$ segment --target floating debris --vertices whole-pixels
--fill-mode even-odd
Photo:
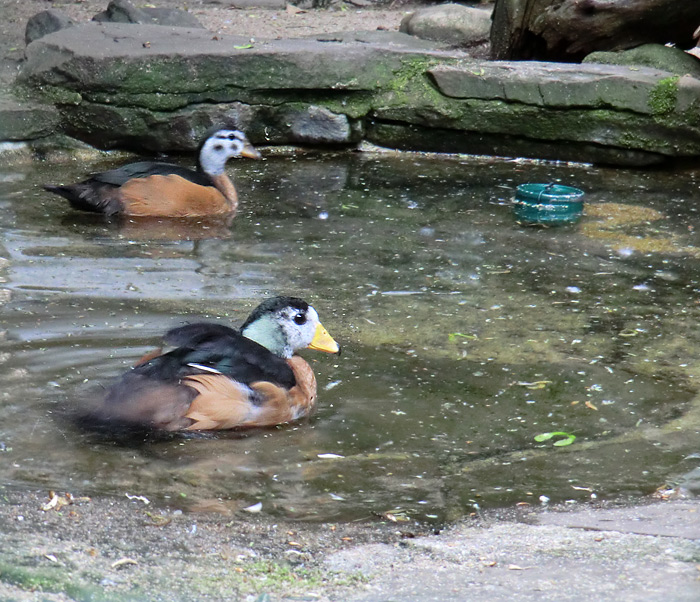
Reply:
[[[547,385],[553,382],[549,380],[538,381],[530,382],[520,381],[515,384],[525,387],[532,390],[542,389],[546,387]]]
[[[147,498],[143,496],[137,495],[132,495],[128,493],[125,493],[125,496],[131,501],[140,501],[144,503],[145,505],[149,505],[151,501]]]
[[[262,510],[263,505],[261,501],[257,503],[252,505],[244,508],[241,510],[251,513],[260,513]]]
[[[403,510],[395,510],[393,511],[388,511],[380,514],[381,517],[395,523],[398,522],[406,522],[410,521],[410,519]]]
[[[45,512],[54,509],[52,510],[60,511],[64,506],[83,503],[90,502],[92,498],[86,497],[75,497],[71,494],[67,492],[62,496],[57,495],[54,491],[49,491],[49,501],[41,506],[41,510]]]

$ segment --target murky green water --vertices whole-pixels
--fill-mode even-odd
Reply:
[[[233,163],[244,207],[231,229],[217,224],[113,223],[73,212],[62,200],[40,190],[41,182],[72,181],[109,164],[41,164],[0,168],[0,255],[8,260],[2,271],[0,378],[3,419],[0,425],[0,482],[6,486],[65,490],[77,495],[130,494],[190,507],[236,510],[262,501],[263,514],[346,521],[390,513],[397,518],[450,519],[480,507],[555,501],[645,495],[697,466],[698,409],[693,400],[700,368],[699,338],[700,236],[696,230],[700,172],[637,172],[515,162],[356,155]],[[340,359],[308,352],[319,380],[320,410],[310,422],[268,431],[173,439],[136,446],[115,445],[83,434],[55,417],[60,407],[74,403],[97,383],[107,383],[153,346],[165,329],[196,317],[240,323],[261,297],[282,293],[303,296],[317,307],[325,325],[345,349]],[[587,190],[587,216],[575,227],[541,230],[515,225],[509,204],[516,183],[557,181]],[[564,448],[533,441],[536,435],[553,430],[575,434],[575,443]]]

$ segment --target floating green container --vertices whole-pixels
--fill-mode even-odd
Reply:
[[[576,221],[581,217],[583,210],[583,202],[584,192],[576,188],[557,184],[528,183],[517,186],[513,209],[518,222],[529,224],[554,225],[572,223]]]

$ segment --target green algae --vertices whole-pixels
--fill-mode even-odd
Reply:
[[[658,116],[670,114],[675,110],[677,100],[679,75],[660,80],[649,95],[649,105],[652,109],[654,115]]]

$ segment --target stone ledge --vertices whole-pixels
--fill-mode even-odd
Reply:
[[[218,36],[201,29],[146,25],[88,24],[47,35],[29,45],[21,80],[30,93],[49,100],[60,109],[60,131],[103,148],[127,147],[158,151],[191,150],[205,129],[218,122],[244,128],[254,143],[278,145],[351,146],[368,139],[377,144],[416,150],[440,149],[444,152],[475,152],[641,166],[674,158],[700,157],[700,80],[646,67],[479,61],[458,50],[444,50],[438,45],[395,32],[364,32],[317,35],[300,39],[254,40],[239,36]]]
[[[394,74],[392,69],[399,69],[399,56],[428,52],[436,46],[404,34],[375,32],[370,43],[361,37],[329,34],[307,38],[251,41],[244,36],[217,36],[205,30],[152,25],[106,24],[89,23],[53,33],[30,44],[26,51],[27,59],[19,80],[60,86],[83,93],[99,90],[133,94],[191,94],[228,87],[251,89],[278,89],[373,90],[390,82]],[[375,68],[380,62],[381,70]]]
[[[675,76],[671,73],[650,68],[591,64],[578,65],[536,62],[470,62],[462,65],[440,65],[428,71],[441,92],[447,96],[455,98],[508,101],[544,107],[563,108],[577,107],[600,108],[610,108],[650,115],[658,112],[652,101],[654,91],[660,83]],[[700,98],[700,82],[691,77],[684,77],[678,86],[678,95],[686,99],[683,105],[688,106],[687,97]]]

